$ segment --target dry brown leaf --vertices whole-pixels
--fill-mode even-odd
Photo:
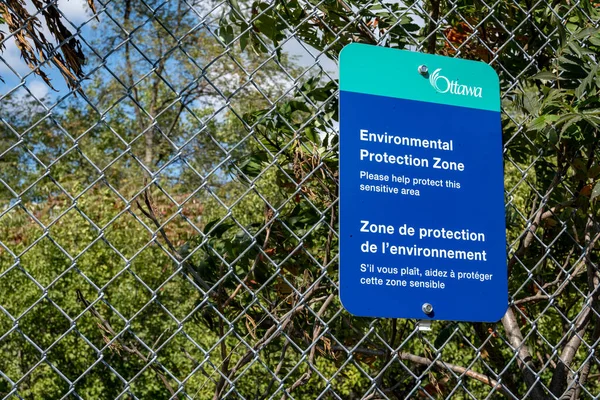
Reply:
[[[76,89],[79,85],[79,81],[84,75],[82,68],[85,62],[85,57],[82,50],[81,44],[74,34],[63,23],[60,12],[54,4],[49,5],[40,0],[30,0],[38,11],[32,15],[26,8],[24,0],[7,0],[0,4],[0,14],[5,21],[8,28],[8,35],[12,36],[23,60],[35,74],[41,77],[48,86],[54,90],[49,78],[44,69],[53,64],[58,68],[69,88]],[[41,20],[42,16],[51,34],[59,45],[54,45],[43,35]],[[96,14],[96,11],[93,0],[87,0],[89,8]],[[0,41],[6,37],[4,32],[0,32]],[[3,46],[0,51],[4,50]]]

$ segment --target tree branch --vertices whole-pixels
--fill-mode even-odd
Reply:
[[[560,182],[564,172],[561,167],[554,176],[552,181],[540,202],[539,207],[534,214],[535,215],[532,223],[526,230],[525,236],[521,240],[519,247],[508,262],[508,275],[510,276],[513,266],[517,263],[518,258],[522,256],[533,241],[535,233],[544,215],[553,215],[554,212],[558,210],[560,205],[558,205],[554,208],[544,213],[544,209],[548,199],[553,191]]]
[[[591,321],[595,311],[597,314],[600,293],[599,289],[600,281],[595,265],[589,255],[600,237],[600,233],[592,239],[592,231],[596,225],[592,215],[588,215],[585,232],[585,246],[584,259],[587,266],[588,274],[588,296],[590,302],[585,302],[574,326],[570,337],[564,346],[560,356],[550,384],[550,392],[556,396],[562,395],[565,389],[567,381],[567,377],[570,371],[570,366],[583,340],[583,337],[588,326]]]
[[[574,389],[572,392],[571,400],[576,400],[580,398],[581,391],[588,379],[591,370],[593,357],[590,353],[581,371],[580,378],[576,385],[575,384]],[[594,331],[593,329],[591,344],[590,349],[595,349],[598,344],[598,340],[600,337],[600,328],[599,319],[596,313],[594,317],[595,321]]]
[[[506,386],[484,374],[476,372],[471,369],[438,360],[433,360],[405,352],[396,352],[397,356],[402,360],[409,361],[421,365],[428,366],[432,365],[437,369],[442,371],[446,370],[450,370],[458,374],[467,376],[491,387],[499,391],[511,399],[518,399]],[[373,356],[386,356],[386,351],[385,350],[361,348],[355,348],[351,353],[358,353]],[[333,346],[331,350],[338,351],[342,351],[347,352],[346,348],[339,346]]]
[[[430,17],[428,25],[428,37],[427,52],[430,54],[435,54],[437,41],[437,31],[439,18],[440,4],[440,0],[431,0],[431,8]]]
[[[311,342],[313,345],[311,349],[309,354],[308,361],[309,365],[314,362],[315,353],[317,348],[316,341],[321,331],[321,327],[318,322],[318,318],[320,318],[323,314],[333,299],[336,296],[332,293],[325,301],[320,308],[316,316],[315,321],[315,325],[313,329],[313,333]],[[307,372],[305,373],[299,378],[294,382],[288,391],[291,392],[298,387],[306,383],[310,378],[312,374],[312,369],[308,368]],[[287,394],[284,394],[280,400],[285,400]]]
[[[504,369],[507,362],[501,349],[493,345],[489,339],[490,333],[486,326],[488,324],[478,323],[474,323],[473,326],[475,333],[481,342],[481,349],[487,352],[488,356],[487,360],[496,370],[500,371]],[[517,393],[517,389],[518,385],[515,383],[513,375],[509,374],[503,375],[504,384],[510,392]]]
[[[540,301],[558,297],[568,286],[573,279],[584,272],[583,269],[584,263],[578,263],[574,271],[564,280],[562,280],[562,272],[566,269],[575,250],[575,244],[569,252],[564,263],[563,262],[562,269],[554,281],[545,284],[540,288],[545,291],[548,288],[555,285],[559,285],[553,294],[538,293],[538,294],[513,301],[515,306],[527,303]]]
[[[192,265],[185,261],[179,252],[168,238],[160,222],[157,218],[152,206],[147,189],[144,192],[144,201],[148,209],[149,210],[145,210],[136,198],[136,203],[141,212],[154,223],[161,236],[177,260],[182,263],[186,271],[193,277],[195,282],[202,287],[203,290],[208,293],[211,287],[202,279]]]
[[[77,301],[81,302],[88,310],[99,322],[98,327],[105,332],[113,336],[113,338],[111,339],[102,334],[109,348],[113,349],[119,354],[118,349],[121,348],[127,352],[135,355],[152,368],[156,374],[170,393],[172,399],[178,399],[178,396],[165,375],[161,370],[162,367],[155,365],[154,362],[149,364],[149,358],[144,355],[137,347],[134,343],[127,343],[112,327],[108,320],[106,320],[84,296],[78,288],[76,291]],[[110,343],[115,340],[120,345],[115,348]]]
[[[533,369],[533,360],[529,350],[525,343],[512,308],[509,307],[504,317],[502,318],[502,322],[507,335],[509,343],[517,353],[517,363],[523,375],[525,382],[531,391],[532,399],[537,400],[544,400],[546,395],[540,384],[537,373]]]
[[[266,346],[283,332],[291,322],[293,317],[304,309],[309,300],[319,287],[318,282],[312,288],[306,291],[302,303],[298,304],[293,308],[283,315],[279,324],[275,324],[270,327],[259,341],[239,359],[235,366],[230,371],[228,377],[231,380],[240,369],[249,362],[251,361],[255,353],[259,351],[265,346]],[[219,397],[223,395],[224,387],[219,394]]]

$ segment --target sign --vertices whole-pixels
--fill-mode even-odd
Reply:
[[[492,322],[499,321],[506,311],[508,300],[499,81],[496,72],[485,63],[359,44],[349,44],[340,53],[340,295],[342,303],[349,312],[358,316]]]

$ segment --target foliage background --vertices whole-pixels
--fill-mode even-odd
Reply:
[[[89,1],[89,20],[74,27],[52,2],[0,1],[1,46],[16,40],[32,70],[5,85],[0,100],[0,391],[3,398],[165,399],[170,398],[398,398],[594,398],[599,392],[599,363],[594,349],[600,337],[597,198],[600,193],[598,153],[599,96],[598,56],[600,41],[596,4],[580,1],[500,0],[492,4],[480,1],[239,1]],[[486,61],[500,74],[503,98],[510,308],[499,324],[434,323],[432,333],[419,332],[414,321],[355,318],[342,309],[337,296],[337,75],[322,68],[326,58],[335,62],[341,48],[354,41]],[[67,87],[38,99],[27,86],[34,74],[54,86],[63,78]],[[288,53],[292,45],[309,52],[301,60]]]

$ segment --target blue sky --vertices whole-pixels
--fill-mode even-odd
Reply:
[[[51,79],[52,84],[58,92],[52,91],[39,77],[32,73],[20,57],[20,53],[11,37],[3,42],[6,48],[0,55],[0,77],[4,78],[4,83],[0,82],[0,98],[14,90],[17,86],[22,85],[15,91],[20,96],[34,96],[40,100],[47,96],[45,103],[48,108],[58,99],[69,93],[68,89],[62,77],[56,67],[44,69]],[[59,8],[63,14],[68,28],[74,33],[83,23],[80,34],[90,42],[97,33],[94,28],[95,22],[85,0],[58,0]],[[283,47],[284,51],[291,55],[299,65],[309,69],[317,64],[322,68],[333,78],[337,78],[337,63],[323,55],[313,48],[292,38]],[[30,0],[26,0],[28,9],[34,10]],[[46,37],[51,37],[44,25],[43,30]],[[7,32],[6,25],[0,25],[0,30]]]
[[[48,87],[41,78],[32,73],[26,64],[21,58],[20,53],[11,36],[4,41],[5,50],[0,54],[0,76],[5,82],[0,82],[0,98],[12,91],[22,96],[34,96],[40,100],[47,96],[47,102],[61,97],[69,92],[63,79],[56,67],[44,68],[57,92]],[[63,14],[67,27],[73,32],[80,26],[85,23],[80,34],[89,41],[95,33],[93,28],[96,21],[92,17],[85,0],[58,0],[59,8]],[[298,64],[305,67],[310,67],[317,63],[333,76],[337,77],[337,63],[321,55],[316,61],[319,52],[309,46],[300,44],[297,40],[291,39],[283,46],[286,52],[294,56]],[[32,13],[34,9],[29,0],[26,0],[27,7]],[[46,27],[44,25],[42,31],[46,37],[51,38]],[[0,30],[8,34],[7,25],[0,25]],[[15,90],[18,85],[23,85]]]

